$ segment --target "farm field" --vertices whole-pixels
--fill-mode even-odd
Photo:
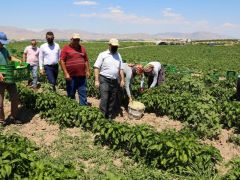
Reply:
[[[88,95],[93,107],[80,107],[75,101],[64,97],[65,82],[62,73],[59,78],[57,95],[48,91],[48,86],[44,84],[44,77],[41,81],[43,85],[39,91],[33,91],[27,88],[24,83],[18,84],[19,91],[22,107],[29,113],[21,118],[28,121],[22,125],[12,125],[1,131],[0,142],[16,142],[19,138],[23,148],[18,151],[23,151],[28,146],[31,151],[31,156],[19,155],[5,146],[0,147],[0,152],[4,152],[0,158],[4,164],[0,166],[2,170],[0,177],[29,177],[46,175],[51,178],[55,177],[79,179],[201,179],[238,179],[240,175],[240,102],[236,101],[235,90],[236,77],[223,78],[228,70],[239,71],[240,45],[212,47],[205,45],[167,46],[156,46],[152,43],[132,42],[122,42],[119,51],[126,62],[145,63],[154,60],[158,60],[163,64],[176,66],[176,70],[167,72],[164,85],[142,93],[138,92],[138,82],[134,83],[133,91],[135,98],[146,105],[146,113],[142,121],[132,121],[127,118],[127,113],[113,121],[105,120],[97,107],[99,94],[94,87],[93,77],[88,80]],[[103,42],[84,42],[92,65],[99,53],[107,48],[107,44]],[[27,42],[9,44],[8,48],[15,57],[21,58],[22,52]],[[17,158],[22,159],[22,168],[15,175],[13,169],[19,166]],[[11,137],[14,132],[29,139],[24,141],[19,137]],[[27,145],[29,140],[35,142],[36,145]],[[169,123],[163,127],[157,124]],[[10,109],[8,101],[6,111]],[[60,43],[61,47],[66,43]],[[58,167],[57,163],[63,165]],[[49,167],[47,171],[44,167]]]

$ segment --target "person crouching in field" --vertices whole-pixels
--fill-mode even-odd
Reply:
[[[17,120],[18,108],[19,101],[16,84],[14,83],[4,83],[4,77],[3,73],[0,72],[0,124],[2,124],[4,126],[14,123],[18,123],[19,121]],[[8,50],[3,46],[6,44],[8,44],[8,42],[6,34],[2,32],[0,32],[0,65],[7,65],[11,59],[11,55],[10,57]],[[4,100],[4,96],[5,90],[7,90],[10,96],[11,106],[11,113],[9,117],[5,120],[4,110],[4,106],[3,104]]]
[[[126,102],[126,98],[122,98],[124,99],[123,104],[124,102],[124,106],[127,106],[129,102],[132,102],[132,93],[131,86],[133,82],[134,77],[137,75],[142,75],[143,73],[143,66],[140,64],[135,64],[137,65],[131,64],[123,63],[123,69],[125,76],[125,90],[128,97],[128,99]],[[124,93],[123,93],[124,95],[123,96],[126,94]]]
[[[118,96],[119,90],[119,81],[120,83],[120,87],[124,87],[124,74],[122,64],[122,60],[121,56],[118,52],[118,48],[119,44],[118,40],[114,38],[112,38],[109,42],[109,48],[108,50],[101,53],[99,55],[94,65],[95,80],[95,84],[96,88],[100,88],[100,110],[104,113],[105,117],[106,118],[113,119],[118,111],[120,107],[117,107]]]
[[[66,88],[68,97],[75,99],[76,89],[78,92],[80,105],[88,105],[87,100],[87,82],[86,78],[90,78],[90,67],[88,58],[86,50],[81,44],[80,46],[80,35],[76,33],[72,35],[71,42],[69,45],[64,46],[64,47],[61,52],[60,59],[60,64],[64,73],[64,74],[66,81]]]
[[[29,63],[30,65],[30,69],[32,76],[33,79],[31,87],[34,89],[37,89],[38,75],[39,56],[39,48],[37,46],[37,41],[34,39],[31,40],[31,45],[27,46],[24,51],[23,56],[23,61]],[[30,81],[29,80],[28,85],[30,85]]]
[[[144,76],[147,77],[148,77],[148,88],[152,88],[157,86],[161,84],[165,81],[165,72],[163,66],[159,63],[161,62],[151,62],[147,64],[144,68]],[[141,84],[141,89],[143,89],[143,80]]]

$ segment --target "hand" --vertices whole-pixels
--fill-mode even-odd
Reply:
[[[65,78],[68,82],[69,81],[72,79],[68,73],[65,74]]]
[[[126,83],[122,80],[121,79],[120,86],[122,88],[123,88],[125,84]]]
[[[89,79],[91,75],[91,73],[90,72],[86,72],[86,77]]]
[[[143,93],[144,92],[144,88],[140,88],[140,93]]]
[[[98,90],[100,85],[99,81],[95,81],[95,86]]]
[[[40,69],[40,74],[42,75],[46,74],[45,73],[44,69]]]
[[[131,95],[129,98],[129,102],[132,103],[132,100],[133,102]]]
[[[4,78],[2,73],[0,73],[0,82],[3,82]]]

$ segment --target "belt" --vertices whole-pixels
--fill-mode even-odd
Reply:
[[[118,82],[118,80],[116,79],[111,79],[106,77],[102,75],[99,76],[101,77],[112,83]]]
[[[55,66],[59,64],[50,64],[52,65],[47,64],[43,66]]]

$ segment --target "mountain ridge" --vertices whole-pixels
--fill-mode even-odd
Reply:
[[[81,39],[86,40],[107,40],[112,37],[115,37],[122,40],[135,40],[152,41],[156,41],[162,39],[187,39],[198,40],[221,39],[233,39],[233,37],[222,35],[216,33],[200,31],[198,32],[189,33],[169,32],[152,34],[142,33],[131,33],[127,34],[113,33],[97,33],[85,31],[77,29],[44,29],[39,31],[26,29],[25,28],[21,28],[10,26],[0,26],[0,31],[5,32],[10,40],[16,40],[39,39],[45,39],[45,35],[47,31],[53,31],[56,39],[63,39],[67,40],[71,38],[72,33],[79,33],[81,37]]]

